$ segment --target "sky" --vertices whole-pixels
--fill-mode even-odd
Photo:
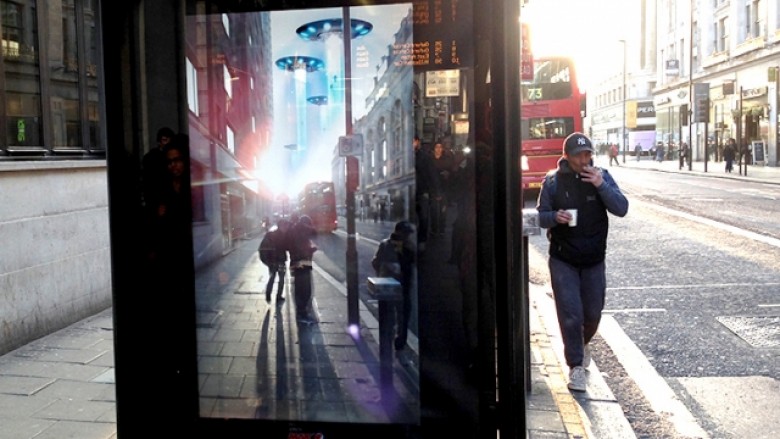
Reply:
[[[305,95],[327,94],[326,77],[341,76],[343,42],[340,37],[332,37],[326,42],[304,40],[295,33],[298,27],[315,21],[342,17],[342,8],[317,9],[271,12],[271,48],[273,61],[290,56],[310,56],[323,60],[327,66],[325,72],[309,74],[300,79],[298,89],[293,75],[274,66],[274,123],[272,145],[269,155],[262,160],[264,164],[261,174],[265,176],[266,184],[274,193],[284,192],[291,196],[296,194],[308,182],[317,180],[328,181],[332,180],[331,167],[334,148],[345,131],[343,97],[331,95],[328,105],[316,106],[303,101],[296,96],[305,89]],[[352,52],[361,54],[361,64],[353,63],[352,74],[352,103],[353,119],[358,119],[366,113],[365,99],[374,87],[373,77],[377,73],[376,66],[381,63],[382,56],[386,55],[403,18],[409,13],[409,3],[376,7],[354,7],[350,9],[351,19],[367,21],[373,25],[371,32],[352,41]],[[311,89],[306,89],[302,81],[320,84]],[[298,144],[299,153],[282,146]],[[286,166],[287,160],[292,160],[291,169]]]
[[[622,68],[622,44],[618,40],[631,38],[637,25],[635,12],[639,5],[639,0],[530,0],[521,11],[521,21],[529,24],[531,29],[531,39],[534,55],[559,55],[570,56],[575,60],[581,85],[587,88],[593,85],[606,73],[618,71]]]

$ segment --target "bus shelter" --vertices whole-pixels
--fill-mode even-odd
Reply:
[[[270,437],[489,437],[525,437],[524,418],[528,357],[519,162],[519,27],[519,2],[499,0],[312,2],[168,0],[104,4],[102,30],[107,109],[109,181],[116,352],[118,436],[137,437],[159,423],[226,437],[261,433]],[[286,256],[278,275],[287,281],[283,298],[264,299],[268,270],[258,259],[257,244],[265,233],[265,218],[288,221],[293,228],[318,215],[317,208],[326,208],[330,226],[307,238],[310,254],[299,256],[298,232],[288,234],[280,248]],[[398,276],[373,268],[376,249],[384,239],[396,239],[407,252]],[[155,187],[150,187],[144,157],[154,149],[154,134],[164,126],[177,133],[163,152]],[[298,207],[300,192],[314,182],[327,182],[328,204]],[[375,218],[363,213],[364,201],[379,213]],[[305,289],[314,297],[304,304]]]

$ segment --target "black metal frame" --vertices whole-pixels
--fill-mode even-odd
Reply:
[[[142,274],[144,253],[139,243],[143,242],[142,215],[137,206],[140,159],[144,142],[143,117],[186,132],[188,120],[183,60],[183,24],[188,2],[184,0],[103,2],[103,54],[105,74],[108,178],[109,188],[114,315],[118,437],[146,437],[153,425],[176,426],[182,430],[229,437],[261,431],[269,437],[281,437],[295,431],[320,431],[328,437],[438,437],[447,419],[424,414],[421,426],[390,424],[377,425],[338,423],[299,423],[229,419],[205,419],[198,417],[198,405],[193,272],[166,293],[184,298],[177,309],[155,309],[161,293]],[[478,228],[482,251],[478,261],[480,296],[479,336],[482,343],[477,366],[479,397],[479,437],[491,437],[498,429],[504,438],[525,437],[525,406],[527,350],[527,305],[524,300],[522,228],[519,160],[520,130],[520,105],[519,62],[520,2],[508,0],[473,1],[475,80],[477,144],[477,176],[493,183],[478,192]],[[340,1],[273,1],[265,0],[245,1],[211,1],[208,5],[234,11],[348,5],[356,2]],[[142,78],[150,90],[175,90],[176,100],[149,103],[141,97]],[[152,53],[140,51],[141,37],[162,49]],[[191,249],[180,254],[184,261],[192,260]],[[371,4],[399,3],[379,0]]]

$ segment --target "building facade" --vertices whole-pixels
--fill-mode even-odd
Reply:
[[[673,158],[681,142],[690,143],[694,160],[704,160],[706,150],[709,160],[719,159],[722,147],[731,137],[749,151],[748,160],[757,165],[778,166],[780,153],[778,134],[778,70],[780,66],[780,2],[765,0],[642,0],[641,5],[642,12],[636,16],[638,32],[627,36],[627,68],[626,119],[630,119],[631,102],[638,100],[637,108],[651,99],[655,116],[655,142],[662,142],[667,149],[667,158]],[[620,92],[619,72],[612,68],[612,78],[596,88],[594,95],[589,94],[591,133],[598,142],[614,142],[614,133],[622,129],[623,96]],[[642,96],[641,90],[646,85],[649,89],[648,96]],[[639,75],[649,75],[646,79],[638,80]]]
[[[105,151],[106,147],[101,66],[100,12],[97,0],[2,1],[2,55],[0,59],[0,101],[0,119],[5,132],[0,138],[0,187],[3,194],[3,206],[0,210],[0,234],[3,244],[0,249],[0,325],[3,329],[0,339],[0,354],[111,306],[111,274]]]

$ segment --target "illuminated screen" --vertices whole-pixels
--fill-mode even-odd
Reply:
[[[394,222],[410,217],[409,190],[414,171],[411,146],[413,65],[390,55],[412,45],[412,4],[382,6],[200,15],[187,17],[188,64],[196,66],[187,90],[198,90],[197,114],[191,110],[189,128],[194,194],[203,212],[193,226],[195,264],[200,416],[295,421],[386,423],[419,423],[419,380],[408,372],[403,362],[419,362],[416,314],[408,314],[406,341],[390,357],[391,379],[383,381],[379,347],[378,302],[368,290],[368,278],[375,275],[371,261],[381,240],[388,237]],[[376,222],[377,233],[361,237],[353,263],[359,270],[360,321],[349,325],[345,217],[345,177],[344,157],[338,145],[345,142],[355,147],[351,155],[360,159],[361,185],[356,193],[358,222]],[[390,324],[396,340],[402,308],[393,303]],[[346,57],[344,35],[351,35],[351,53]],[[314,234],[307,234],[304,218],[308,218]],[[355,135],[362,136],[362,145],[356,144]]]

